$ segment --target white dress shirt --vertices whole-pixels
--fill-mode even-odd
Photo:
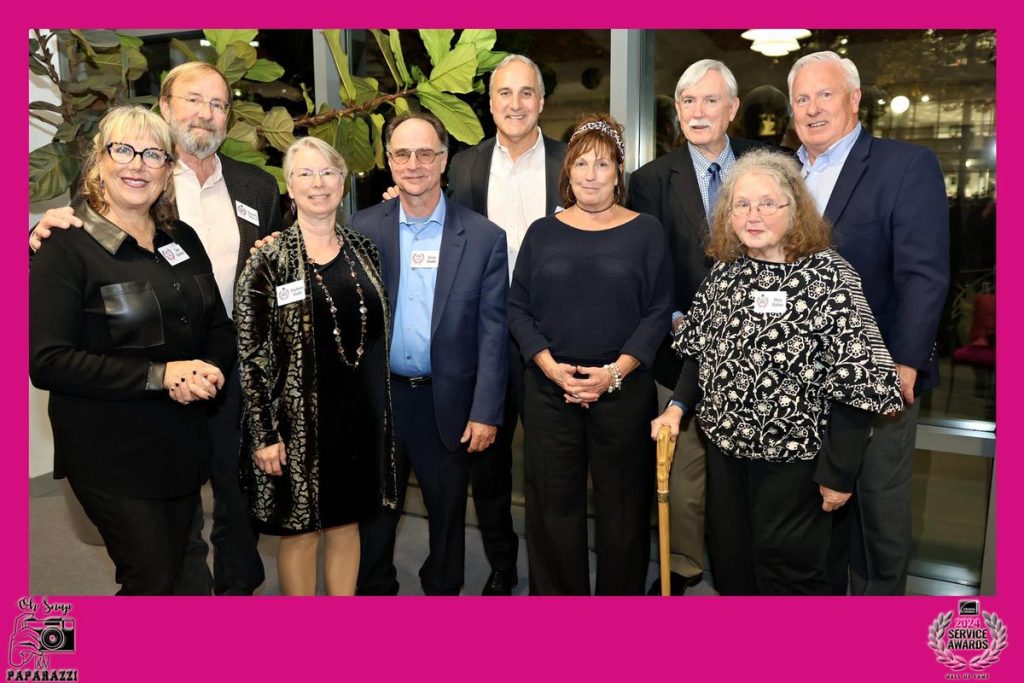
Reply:
[[[546,214],[547,187],[545,173],[545,151],[542,134],[539,128],[537,138],[533,146],[513,161],[507,148],[496,139],[491,161],[487,199],[487,218],[507,232],[507,249],[510,282],[514,270],[516,259],[527,230],[532,223]]]

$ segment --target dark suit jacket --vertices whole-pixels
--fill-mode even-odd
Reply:
[[[237,161],[218,153],[221,162],[224,180],[233,205],[239,230],[240,238],[238,261],[236,269],[236,282],[249,257],[249,251],[256,241],[274,231],[282,230],[282,221],[280,201],[281,194],[276,181],[269,173],[251,164]],[[238,201],[257,211],[259,224],[258,226],[238,216]]]
[[[837,249],[861,275],[864,292],[892,358],[897,363],[918,369],[916,391],[932,388],[938,383],[937,363],[934,354],[934,342],[949,283],[949,234],[948,207],[943,174],[935,154],[927,148],[893,140],[875,138],[863,129],[845,162],[824,214],[834,226]]]
[[[455,155],[451,161],[448,172],[448,196],[454,201],[473,210],[482,215],[487,216],[487,200],[491,161],[497,138],[492,137]],[[551,216],[562,203],[558,188],[560,175],[566,152],[566,144],[543,136],[543,142],[545,151],[546,195],[546,214]]]
[[[506,238],[504,231],[480,215],[449,200],[443,229],[431,324],[431,348],[432,388],[439,436],[449,451],[460,449],[459,440],[469,419],[494,426],[502,423],[508,368],[506,318],[508,283]],[[358,212],[352,217],[351,228],[373,239],[381,253],[384,279],[390,300],[397,303],[400,293],[399,202],[396,198]]]
[[[675,150],[644,165],[631,175],[629,183],[629,205],[633,210],[655,216],[663,224],[672,258],[675,275],[674,310],[687,311],[701,283],[709,271],[711,262],[704,252],[708,230],[707,219],[688,145],[684,144]],[[670,339],[667,335],[658,351],[653,368],[655,379],[665,387],[675,387],[682,363],[670,347]],[[729,142],[737,159],[750,150],[766,147],[763,143],[730,137]]]

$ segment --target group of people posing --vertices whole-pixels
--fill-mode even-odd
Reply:
[[[463,589],[467,488],[470,484],[491,573],[482,594],[510,595],[518,585],[518,541],[511,518],[512,433],[523,425],[529,594],[582,596],[592,592],[588,539],[588,475],[592,484],[597,595],[643,595],[649,566],[656,434],[667,425],[677,446],[672,478],[672,594],[701,581],[708,556],[714,589],[725,595],[903,594],[911,546],[910,480],[919,393],[937,384],[934,339],[948,284],[948,222],[943,177],[935,154],[918,146],[872,137],[859,123],[860,80],[853,62],[826,51],[797,59],[788,77],[799,148],[796,156],[726,134],[740,106],[736,78],[722,62],[702,59],[683,71],[674,102],[686,144],[635,171],[626,185],[623,127],[609,115],[582,115],[566,145],[544,136],[538,124],[546,96],[540,70],[527,56],[510,55],[490,75],[489,94],[497,135],[448,159],[448,134],[437,118],[420,110],[393,117],[383,131],[394,187],[383,202],[337,222],[349,170],[335,148],[314,137],[299,138],[282,161],[295,223],[283,227],[278,187],[266,172],[217,154],[230,118],[230,88],[215,66],[196,62],[173,68],[161,86],[159,114],[139,107],[115,107],[99,125],[74,206],[48,211],[30,236],[30,374],[36,386],[49,390],[57,477],[66,477],[113,559],[121,594],[251,594],[265,580],[258,534],[279,535],[278,576],[284,594],[315,594],[320,543],[327,594],[396,595],[395,538],[410,473],[414,471],[428,512],[429,552],[418,574],[425,595],[456,595]],[[213,573],[207,568],[199,490],[208,478],[213,484]]]

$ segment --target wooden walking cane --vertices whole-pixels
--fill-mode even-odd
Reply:
[[[674,451],[674,445],[670,438],[671,431],[669,427],[663,425],[657,435],[657,494],[659,521],[659,551],[661,596],[671,596],[670,558],[669,477]]]

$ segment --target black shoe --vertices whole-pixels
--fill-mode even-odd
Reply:
[[[673,596],[680,596],[684,595],[687,589],[701,583],[703,575],[699,574],[691,577],[686,577],[675,572],[670,572],[670,594]],[[657,596],[661,595],[661,583],[659,577],[652,584],[647,593],[648,596]]]
[[[494,570],[490,574],[481,594],[484,596],[510,596],[513,588],[518,584],[518,577],[514,571]]]

